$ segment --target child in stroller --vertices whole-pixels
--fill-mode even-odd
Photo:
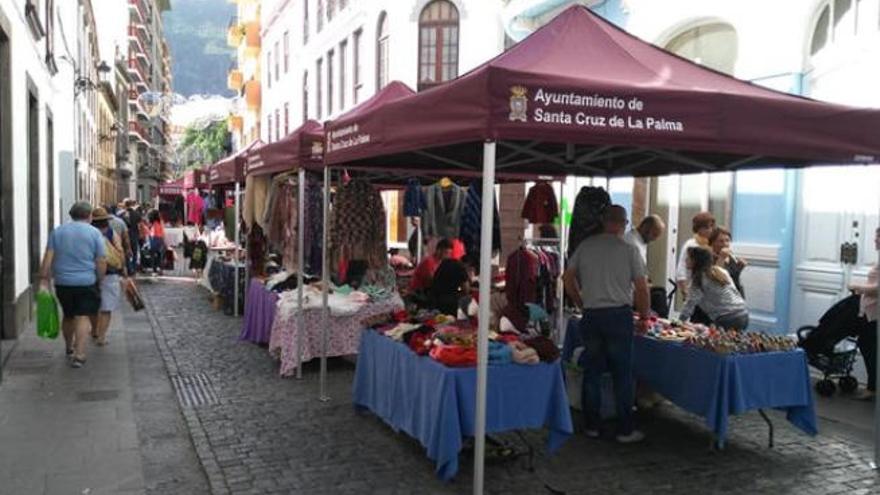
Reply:
[[[799,346],[807,353],[809,364],[823,373],[823,379],[816,384],[816,389],[819,394],[826,397],[833,395],[836,389],[833,378],[837,378],[841,391],[845,393],[854,393],[858,387],[858,381],[851,375],[858,348],[855,338],[866,324],[865,319],[859,316],[860,299],[859,295],[851,295],[833,305],[820,319],[817,326],[804,326],[797,330]]]

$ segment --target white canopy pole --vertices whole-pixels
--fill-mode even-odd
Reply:
[[[304,243],[305,217],[304,213],[305,207],[305,169],[300,167],[298,173],[298,199],[297,197],[298,209],[297,216],[298,216],[296,233],[297,239],[297,291],[298,307],[296,340],[297,366],[296,379],[302,379],[302,367],[304,328],[304,311],[303,307],[304,299],[303,289],[304,279],[303,273],[304,267]]]
[[[564,203],[565,193],[565,177],[560,183],[559,214],[559,227],[557,234],[559,237],[559,277],[557,280],[557,297],[558,309],[556,334],[556,344],[562,344],[561,340],[563,333],[565,323],[564,304],[564,286],[562,276],[565,269],[565,265],[567,250],[567,237],[566,232]]]
[[[322,349],[320,361],[320,387],[319,400],[325,402],[331,400],[326,391],[327,363],[329,327],[329,278],[330,267],[328,251],[329,227],[330,192],[330,168],[324,167],[323,219],[322,240]]]
[[[235,206],[234,210],[235,214],[234,224],[235,230],[235,251],[234,249],[235,256],[233,261],[234,279],[233,301],[234,311],[234,316],[239,316],[238,302],[239,296],[239,269],[238,271],[240,254],[240,207],[240,183],[236,180],[235,187]]]
[[[488,346],[489,323],[490,317],[491,268],[494,210],[494,194],[496,145],[495,141],[486,141],[483,148],[482,201],[481,235],[480,241],[479,310],[478,316],[479,320],[478,337],[475,432],[474,470],[473,495],[483,494],[485,448]]]
[[[880,469],[880,401],[875,399],[874,426],[874,470]],[[880,339],[877,338],[875,356],[876,363],[875,374],[879,368],[880,370]],[[880,307],[878,307],[875,317],[877,318],[877,331],[880,332]],[[878,266],[880,266],[880,253],[878,253]]]

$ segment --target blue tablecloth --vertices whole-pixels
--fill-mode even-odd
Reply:
[[[450,368],[425,356],[418,356],[407,347],[373,331],[366,331],[362,334],[353,389],[354,405],[371,411],[396,430],[403,431],[418,440],[426,448],[428,457],[436,462],[436,473],[443,481],[452,479],[458,470],[458,457],[463,437],[474,435],[476,368]],[[557,451],[573,431],[561,368],[558,364],[541,364],[534,366],[518,365],[490,366],[488,376],[487,415],[487,434],[519,429],[549,427],[547,448],[550,453]]]
[[[707,427],[715,433],[719,444],[723,445],[728,429],[728,416],[756,409],[775,408],[785,411],[789,421],[807,434],[815,435],[818,430],[806,357],[802,350],[740,355],[722,355],[676,343],[664,342],[650,338],[637,336],[634,343],[633,370],[635,377],[680,407],[705,418]],[[574,319],[569,325],[563,349],[563,359],[569,358],[573,350],[580,345],[580,332]]]

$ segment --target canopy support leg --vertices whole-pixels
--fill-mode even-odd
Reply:
[[[874,425],[874,461],[872,467],[876,470],[880,469],[880,401],[875,400]],[[878,313],[874,316],[877,320],[877,331],[880,332],[880,308],[877,309]],[[880,352],[875,351],[877,364],[880,365]],[[876,344],[878,350],[880,350],[880,338]],[[880,264],[880,258],[878,258],[878,264]]]
[[[564,204],[566,181],[564,177],[560,184],[559,209],[559,228],[557,234],[559,237],[559,277],[557,280],[557,309],[558,307],[557,321],[554,341],[558,344],[562,343],[562,334],[565,324],[565,299],[563,279],[562,276],[564,272],[567,249],[566,243],[567,241]]]
[[[330,195],[330,184],[331,172],[330,168],[325,167],[323,171],[323,215],[322,238],[322,348],[320,362],[320,372],[319,401],[326,402],[330,400],[326,388],[328,343],[329,331],[329,278],[330,267],[328,251]]]
[[[240,185],[238,181],[235,184],[235,209],[234,207],[235,217],[234,223],[235,229],[235,251],[234,249],[235,257],[233,261],[234,278],[233,298],[234,316],[239,317],[239,305],[238,301],[239,297],[239,273],[240,243],[240,214],[241,210],[240,193]]]
[[[304,298],[303,289],[304,278],[303,274],[304,266],[304,239],[305,221],[304,217],[305,203],[305,169],[300,167],[298,173],[298,192],[297,203],[298,207],[297,218],[297,227],[295,231],[297,238],[297,297],[298,305],[296,341],[297,364],[296,379],[302,379],[302,368],[304,328],[304,311],[303,306]]]
[[[476,400],[474,470],[473,491],[474,495],[482,495],[484,484],[484,471],[486,419],[488,340],[490,309],[492,238],[494,214],[494,195],[496,143],[488,140],[483,147],[482,203],[481,234],[480,242],[479,311]]]

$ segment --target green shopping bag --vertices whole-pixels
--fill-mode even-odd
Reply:
[[[56,339],[59,333],[60,321],[59,323],[58,307],[56,299],[54,295],[48,291],[44,290],[39,290],[36,295],[37,311],[37,335],[45,339]]]

